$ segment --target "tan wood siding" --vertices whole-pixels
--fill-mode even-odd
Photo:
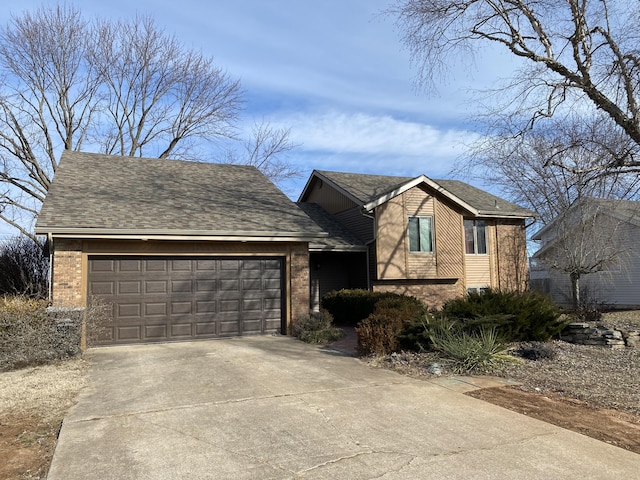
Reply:
[[[436,201],[435,206],[435,239],[437,262],[437,275],[441,278],[464,278],[464,252],[462,216],[457,212],[453,210],[446,204],[440,201]]]
[[[465,280],[466,288],[473,287],[480,287],[491,286],[491,280],[490,257],[489,255],[466,255],[465,262]]]
[[[316,203],[320,205],[328,212],[332,214],[353,208],[358,205],[341,193],[318,178],[314,178],[306,196],[305,201],[309,203]]]
[[[524,291],[528,285],[528,262],[526,246],[526,235],[523,220],[504,220],[496,222],[496,266],[497,288],[504,290],[509,290]]]
[[[411,216],[433,216],[435,212],[435,202],[433,197],[419,187],[414,187],[403,194],[403,197],[406,209],[406,215]]]
[[[370,216],[363,214],[360,207],[354,207],[335,214],[335,218],[358,237],[362,241],[366,243],[374,239],[374,219]]]
[[[377,278],[381,280],[388,279],[392,279],[407,278],[406,253],[406,215],[402,195],[392,199],[376,208],[376,225],[377,231],[376,235],[377,251]]]

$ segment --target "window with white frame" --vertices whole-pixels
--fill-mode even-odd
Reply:
[[[433,253],[433,220],[431,216],[421,216],[419,217],[408,217],[409,252],[416,252]]]
[[[466,254],[487,254],[487,245],[486,222],[481,220],[464,220],[465,248]]]
[[[470,294],[482,294],[486,292],[491,288],[487,286],[483,286],[485,287],[468,287],[467,289],[467,293]]]

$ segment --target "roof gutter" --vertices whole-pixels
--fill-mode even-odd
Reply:
[[[178,233],[174,230],[151,230],[147,231],[133,230],[114,230],[82,228],[55,228],[47,229],[43,227],[36,229],[36,234],[45,234],[52,238],[97,239],[140,240],[191,240],[214,241],[245,241],[260,242],[264,241],[289,242],[293,241],[308,242],[329,237],[327,232],[312,233],[294,232],[255,232],[251,231],[243,232],[203,231],[182,231]]]

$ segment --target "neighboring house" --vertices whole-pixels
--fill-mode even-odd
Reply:
[[[254,167],[64,152],[37,221],[35,233],[47,236],[52,262],[52,303],[54,307],[84,307],[94,295],[113,306],[111,332],[103,343],[130,343],[183,340],[286,331],[289,320],[309,310],[308,242],[326,237],[326,233]]]
[[[437,307],[447,300],[474,291],[490,288],[509,290],[521,290],[527,287],[528,273],[526,249],[525,220],[534,216],[532,212],[460,181],[430,179],[425,176],[404,177],[313,171],[297,203],[330,235],[326,240],[310,242],[310,269],[312,306],[317,309],[323,294],[338,288],[368,288],[377,291],[388,291],[413,295],[432,307]]]
[[[501,289],[524,289],[527,281],[525,222],[532,212],[458,181],[434,181],[424,176],[412,178],[313,171],[297,206],[254,167],[64,152],[36,223],[36,234],[47,236],[52,268],[51,303],[56,308],[84,308],[96,297],[112,308],[104,343],[130,343],[172,341],[279,332],[285,333],[291,320],[319,305],[320,299],[328,291],[341,288],[365,288],[411,294],[434,306],[468,291],[491,287]]]
[[[555,219],[532,236],[532,240],[540,241],[540,248],[531,258],[531,288],[550,294],[560,306],[572,306],[572,283],[568,270],[572,268],[584,270],[579,279],[580,302],[591,303],[617,308],[640,308],[640,246],[637,241],[640,236],[640,202],[603,199],[587,199],[575,204],[564,216]]]

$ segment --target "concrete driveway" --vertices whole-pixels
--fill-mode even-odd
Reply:
[[[90,383],[64,422],[48,480],[117,479],[453,479],[588,479],[637,478],[640,473],[640,456],[458,393],[459,383],[449,379],[433,382],[408,378],[392,372],[367,367],[358,360],[335,351],[310,346],[287,337],[254,337],[202,342],[102,348],[89,351],[91,361]]]

